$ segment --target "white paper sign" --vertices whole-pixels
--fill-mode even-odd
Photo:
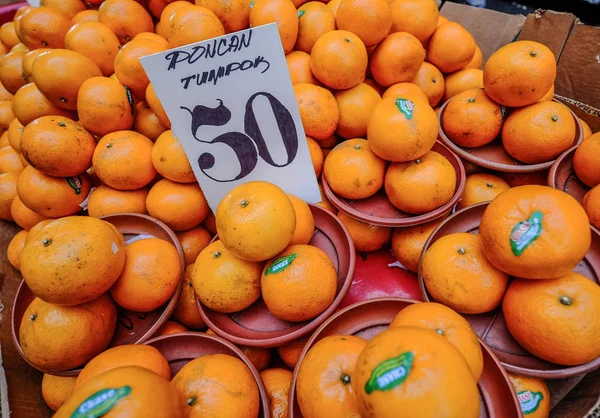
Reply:
[[[200,185],[213,212],[228,191],[243,183],[259,180],[275,183],[286,192],[313,203],[322,201],[319,190],[278,31],[275,23],[234,33],[141,58],[142,64],[172,124],[173,133],[181,142]]]

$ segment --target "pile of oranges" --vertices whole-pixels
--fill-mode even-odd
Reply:
[[[512,43],[498,50],[484,65],[482,52],[466,28],[441,16],[433,0],[87,0],[42,0],[39,8],[24,6],[0,30],[0,218],[22,227],[7,247],[8,258],[35,296],[16,331],[26,359],[40,369],[57,372],[83,367],[78,377],[43,375],[42,397],[59,417],[122,414],[134,417],[258,417],[260,406],[259,389],[251,369],[235,357],[215,353],[192,360],[174,374],[162,353],[148,344],[110,347],[120,309],[147,313],[164,305],[182,287],[174,313],[157,335],[208,329],[196,305],[233,316],[261,299],[275,318],[293,323],[315,319],[331,305],[337,290],[337,271],[327,253],[310,244],[316,224],[309,205],[266,182],[249,182],[231,191],[212,214],[182,146],[138,58],[273,21],[277,24],[315,173],[340,197],[350,200],[366,199],[383,190],[394,207],[410,216],[429,213],[448,203],[456,194],[457,170],[444,155],[434,151],[440,126],[450,140],[462,148],[482,147],[499,137],[507,153],[524,164],[548,163],[573,145],[578,123],[564,105],[552,101],[556,71],[555,58],[546,46],[530,41]],[[600,228],[600,139],[581,121],[585,139],[573,156],[574,172],[590,190],[581,205],[561,191],[523,184],[541,183],[535,176],[498,175],[466,164],[468,177],[458,209],[489,201],[478,234],[452,234],[439,239],[422,254],[427,239],[443,219],[407,228],[390,228],[366,224],[339,212],[359,252],[375,251],[388,245],[405,269],[421,273],[435,303],[416,304],[401,311],[386,331],[369,341],[354,336],[330,336],[313,345],[301,363],[297,364],[309,336],[290,342],[274,350],[258,347],[239,347],[258,371],[267,391],[272,417],[286,417],[293,369],[298,364],[297,396],[304,417],[395,416],[399,410],[432,417],[449,411],[464,417],[479,416],[478,381],[484,368],[480,341],[461,314],[478,314],[501,308],[511,335],[530,353],[556,364],[572,366],[588,362],[600,356],[600,287],[573,271],[590,247],[590,224]],[[99,218],[116,213],[144,213],[165,223],[180,239],[184,261],[172,243],[156,238],[126,240],[113,225]],[[542,380],[510,376],[524,410],[548,417],[550,395]],[[320,206],[336,212],[325,196]]]

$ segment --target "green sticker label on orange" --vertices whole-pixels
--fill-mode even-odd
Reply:
[[[299,19],[301,17],[305,14],[305,11],[303,10],[299,10],[297,14]]]
[[[73,177],[67,177],[66,180],[69,185],[75,192],[78,196],[81,192],[82,184],[82,180],[80,176],[77,176]]]
[[[522,412],[526,415],[536,412],[545,396],[540,392],[532,392],[527,390],[525,391],[521,391],[517,393],[518,398]]]
[[[528,246],[532,244],[540,235],[542,231],[542,223],[543,215],[540,211],[535,211],[530,218],[517,224],[511,232],[510,239],[510,243],[513,254],[517,256],[520,256]]]
[[[396,105],[400,112],[402,112],[408,120],[412,119],[413,113],[413,112],[415,108],[414,102],[410,100],[401,98],[397,98],[396,101]]]
[[[289,255],[280,257],[274,260],[269,266],[266,270],[265,276],[278,273],[283,271],[289,267],[297,256],[298,255],[294,253]]]
[[[128,385],[120,388],[110,388],[101,390],[93,394],[82,403],[78,407],[71,416],[71,418],[95,418],[103,416],[115,406],[118,401],[131,393],[131,389]]]
[[[375,391],[388,391],[402,384],[406,380],[411,369],[414,356],[413,352],[404,352],[398,356],[384,361],[374,368],[369,379],[365,385],[365,391],[368,395]]]

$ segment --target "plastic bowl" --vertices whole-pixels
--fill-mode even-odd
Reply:
[[[293,323],[281,320],[271,314],[261,298],[245,310],[232,314],[219,313],[208,308],[196,299],[201,315],[208,327],[218,335],[235,344],[258,347],[272,347],[279,346],[310,333],[334,313],[348,292],[354,275],[356,256],[353,243],[348,231],[341,221],[330,212],[318,206],[310,204],[310,208],[315,220],[315,232],[310,244],[322,249],[331,259],[337,272],[337,292],[334,300],[330,306],[318,316],[310,321],[299,323]]]
[[[382,331],[386,330],[398,312],[409,305],[420,302],[412,300],[397,298],[379,298],[354,304],[336,313],[317,330],[309,340],[303,350],[294,371],[292,383],[289,394],[289,418],[298,418],[302,417],[296,395],[296,384],[299,368],[309,349],[322,339],[332,335],[354,335],[369,340]],[[484,369],[478,384],[482,404],[480,418],[519,418],[523,417],[516,394],[504,369],[490,348],[480,340],[484,361]]]
[[[383,188],[374,195],[366,199],[354,200],[349,200],[335,194],[328,184],[324,175],[322,179],[323,190],[328,200],[338,209],[354,219],[374,225],[389,227],[407,227],[425,223],[439,218],[449,214],[462,195],[464,190],[466,178],[465,169],[460,158],[441,142],[437,141],[431,150],[444,156],[454,167],[456,174],[456,184],[454,196],[445,204],[431,212],[419,215],[413,215],[402,212],[392,205]]]
[[[176,307],[181,291],[181,283],[171,298],[165,305],[153,311],[146,313],[134,312],[118,307],[117,325],[109,347],[127,344],[139,344],[151,338],[169,318]],[[185,266],[185,260],[182,248],[175,234],[163,223],[147,215],[125,213],[105,216],[101,218],[112,224],[123,234],[126,241],[154,237],[168,241],[176,247],[182,265],[182,276]],[[78,375],[82,367],[64,371],[46,370],[38,367],[28,361],[24,354],[18,339],[19,330],[24,313],[35,296],[23,280],[14,298],[12,316],[12,337],[14,345],[23,359],[34,368],[42,372],[60,376],[74,376]]]
[[[575,366],[564,366],[551,363],[534,356],[529,353],[516,342],[508,330],[505,323],[501,308],[500,307],[491,312],[477,315],[463,315],[470,323],[475,331],[494,351],[496,355],[507,370],[512,373],[545,379],[562,379],[592,370],[600,366],[600,357],[586,364]],[[443,236],[458,232],[464,232],[477,233],[482,216],[489,203],[482,203],[458,211],[440,224],[425,243],[423,253],[437,240]],[[592,244],[590,250],[574,271],[583,275],[598,283],[600,270],[600,233],[592,227]],[[424,300],[429,301],[433,300],[426,287],[419,267],[419,283]]]

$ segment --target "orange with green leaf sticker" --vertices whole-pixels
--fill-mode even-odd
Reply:
[[[358,357],[352,379],[358,402],[360,417],[397,418],[400,410],[403,418],[446,417],[479,418],[480,408],[479,391],[466,361],[460,352],[447,339],[430,329],[402,326],[397,328],[387,330],[374,337],[366,346]]]
[[[521,410],[526,418],[548,418],[550,410],[550,394],[546,385],[542,379],[509,374],[510,380],[516,392],[520,404]]]

